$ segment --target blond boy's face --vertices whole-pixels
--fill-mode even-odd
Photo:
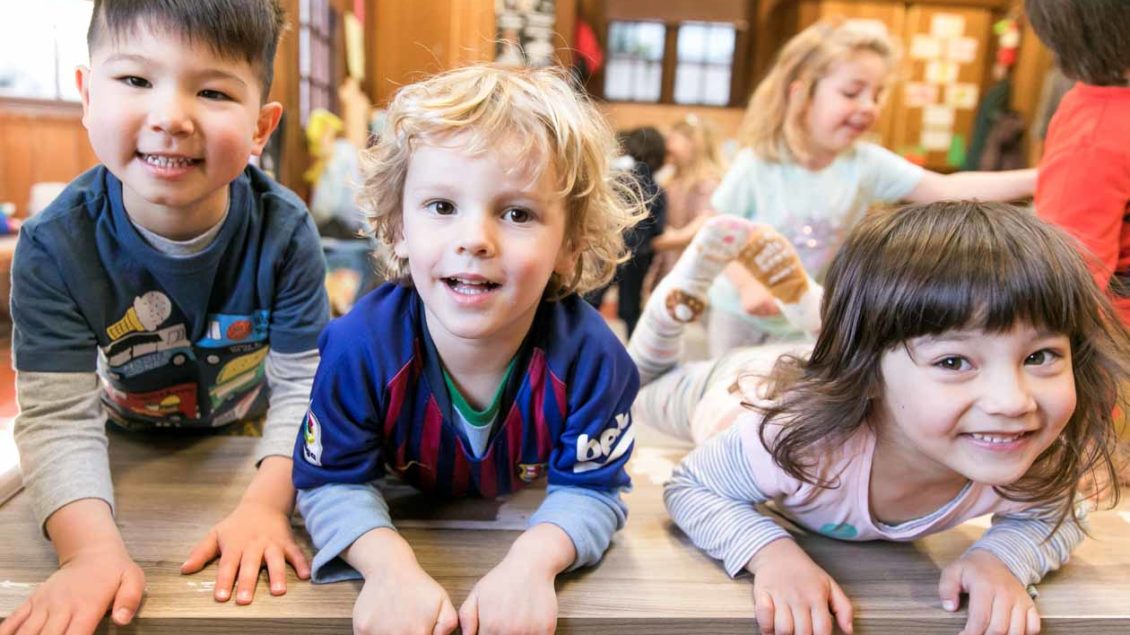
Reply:
[[[396,255],[407,259],[412,280],[424,303],[429,331],[443,355],[446,344],[473,342],[477,344],[517,349],[529,328],[552,273],[568,273],[573,262],[565,246],[567,213],[562,198],[556,194],[557,176],[551,166],[533,179],[529,169],[545,161],[521,161],[501,143],[486,152],[469,155],[460,136],[449,136],[431,143],[422,143],[414,149],[407,171],[403,200],[402,238],[395,247]]]
[[[94,149],[101,162],[123,183],[123,198],[129,215],[146,227],[169,227],[170,218],[191,224],[201,215],[219,217],[227,207],[228,186],[245,168],[250,156],[260,154],[282,111],[278,103],[262,105],[260,77],[247,61],[219,58],[205,42],[190,43],[176,35],[138,23],[136,31],[117,38],[105,33],[91,55],[91,67],[78,70],[77,79],[83,102],[83,121]]]

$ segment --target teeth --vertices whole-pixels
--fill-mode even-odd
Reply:
[[[998,444],[1008,443],[1019,439],[1023,434],[1018,434],[1005,436],[999,435],[990,435],[978,433],[970,433],[970,436],[976,440],[989,443],[1000,443]]]
[[[192,159],[176,157],[171,157],[148,154],[144,156],[147,164],[162,168],[178,168],[185,167],[193,163]]]
[[[456,277],[452,277],[447,279],[452,289],[459,293],[467,295],[478,295],[488,293],[497,285],[487,280],[468,280]]]

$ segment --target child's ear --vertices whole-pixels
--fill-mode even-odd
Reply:
[[[281,119],[283,107],[279,102],[269,102],[261,106],[256,123],[256,128],[252,138],[253,144],[252,154],[256,156],[260,156],[264,148],[271,135],[277,127]]]
[[[806,90],[803,82],[799,80],[795,80],[789,84],[788,91],[788,102],[791,104],[796,104],[800,100],[804,99]]]
[[[80,66],[75,69],[75,78],[76,86],[80,94],[83,112],[82,119],[82,123],[89,130],[88,120],[90,96],[89,97],[90,68],[85,66]]]
[[[567,243],[562,246],[558,254],[557,260],[554,267],[554,272],[566,279],[569,279],[574,274],[579,256],[580,252],[580,247]]]
[[[400,236],[393,246],[394,255],[399,258],[407,260],[408,258],[408,251],[405,239],[402,232]]]

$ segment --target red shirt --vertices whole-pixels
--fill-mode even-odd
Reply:
[[[1039,216],[1062,227],[1081,242],[1093,256],[1089,261],[1099,285],[1110,290],[1113,277],[1121,279],[1123,291],[1113,298],[1124,323],[1130,325],[1130,88],[1087,85],[1079,82],[1063,98],[1050,124],[1039,172],[1035,196],[1036,211]]]

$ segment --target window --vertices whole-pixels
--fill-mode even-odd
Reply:
[[[726,106],[730,100],[731,77],[735,48],[735,29],[731,24],[719,23],[683,23],[678,30],[677,58],[675,74],[674,101],[679,104],[700,104]]]
[[[745,46],[737,28],[731,22],[703,22],[689,21],[669,23],[654,21],[628,21],[612,20],[608,26],[608,60],[603,79],[603,97],[611,101],[627,101],[689,105],[735,106],[735,90],[740,98],[743,88],[734,81],[736,61]]]
[[[314,109],[321,108],[334,112],[336,108],[336,94],[333,83],[336,76],[334,65],[334,46],[336,15],[330,4],[330,0],[299,0],[299,115],[302,126],[307,124],[309,115]]]
[[[86,33],[94,4],[88,0],[37,0],[33,2],[20,2],[18,11],[13,7],[5,9],[5,18],[0,21],[0,96],[50,100],[80,101],[80,95],[75,85],[74,74],[76,67],[88,64]]]
[[[606,99],[622,101],[659,102],[661,93],[666,28],[664,24],[656,22],[611,22],[609,26],[609,55],[605,72],[604,95]]]

